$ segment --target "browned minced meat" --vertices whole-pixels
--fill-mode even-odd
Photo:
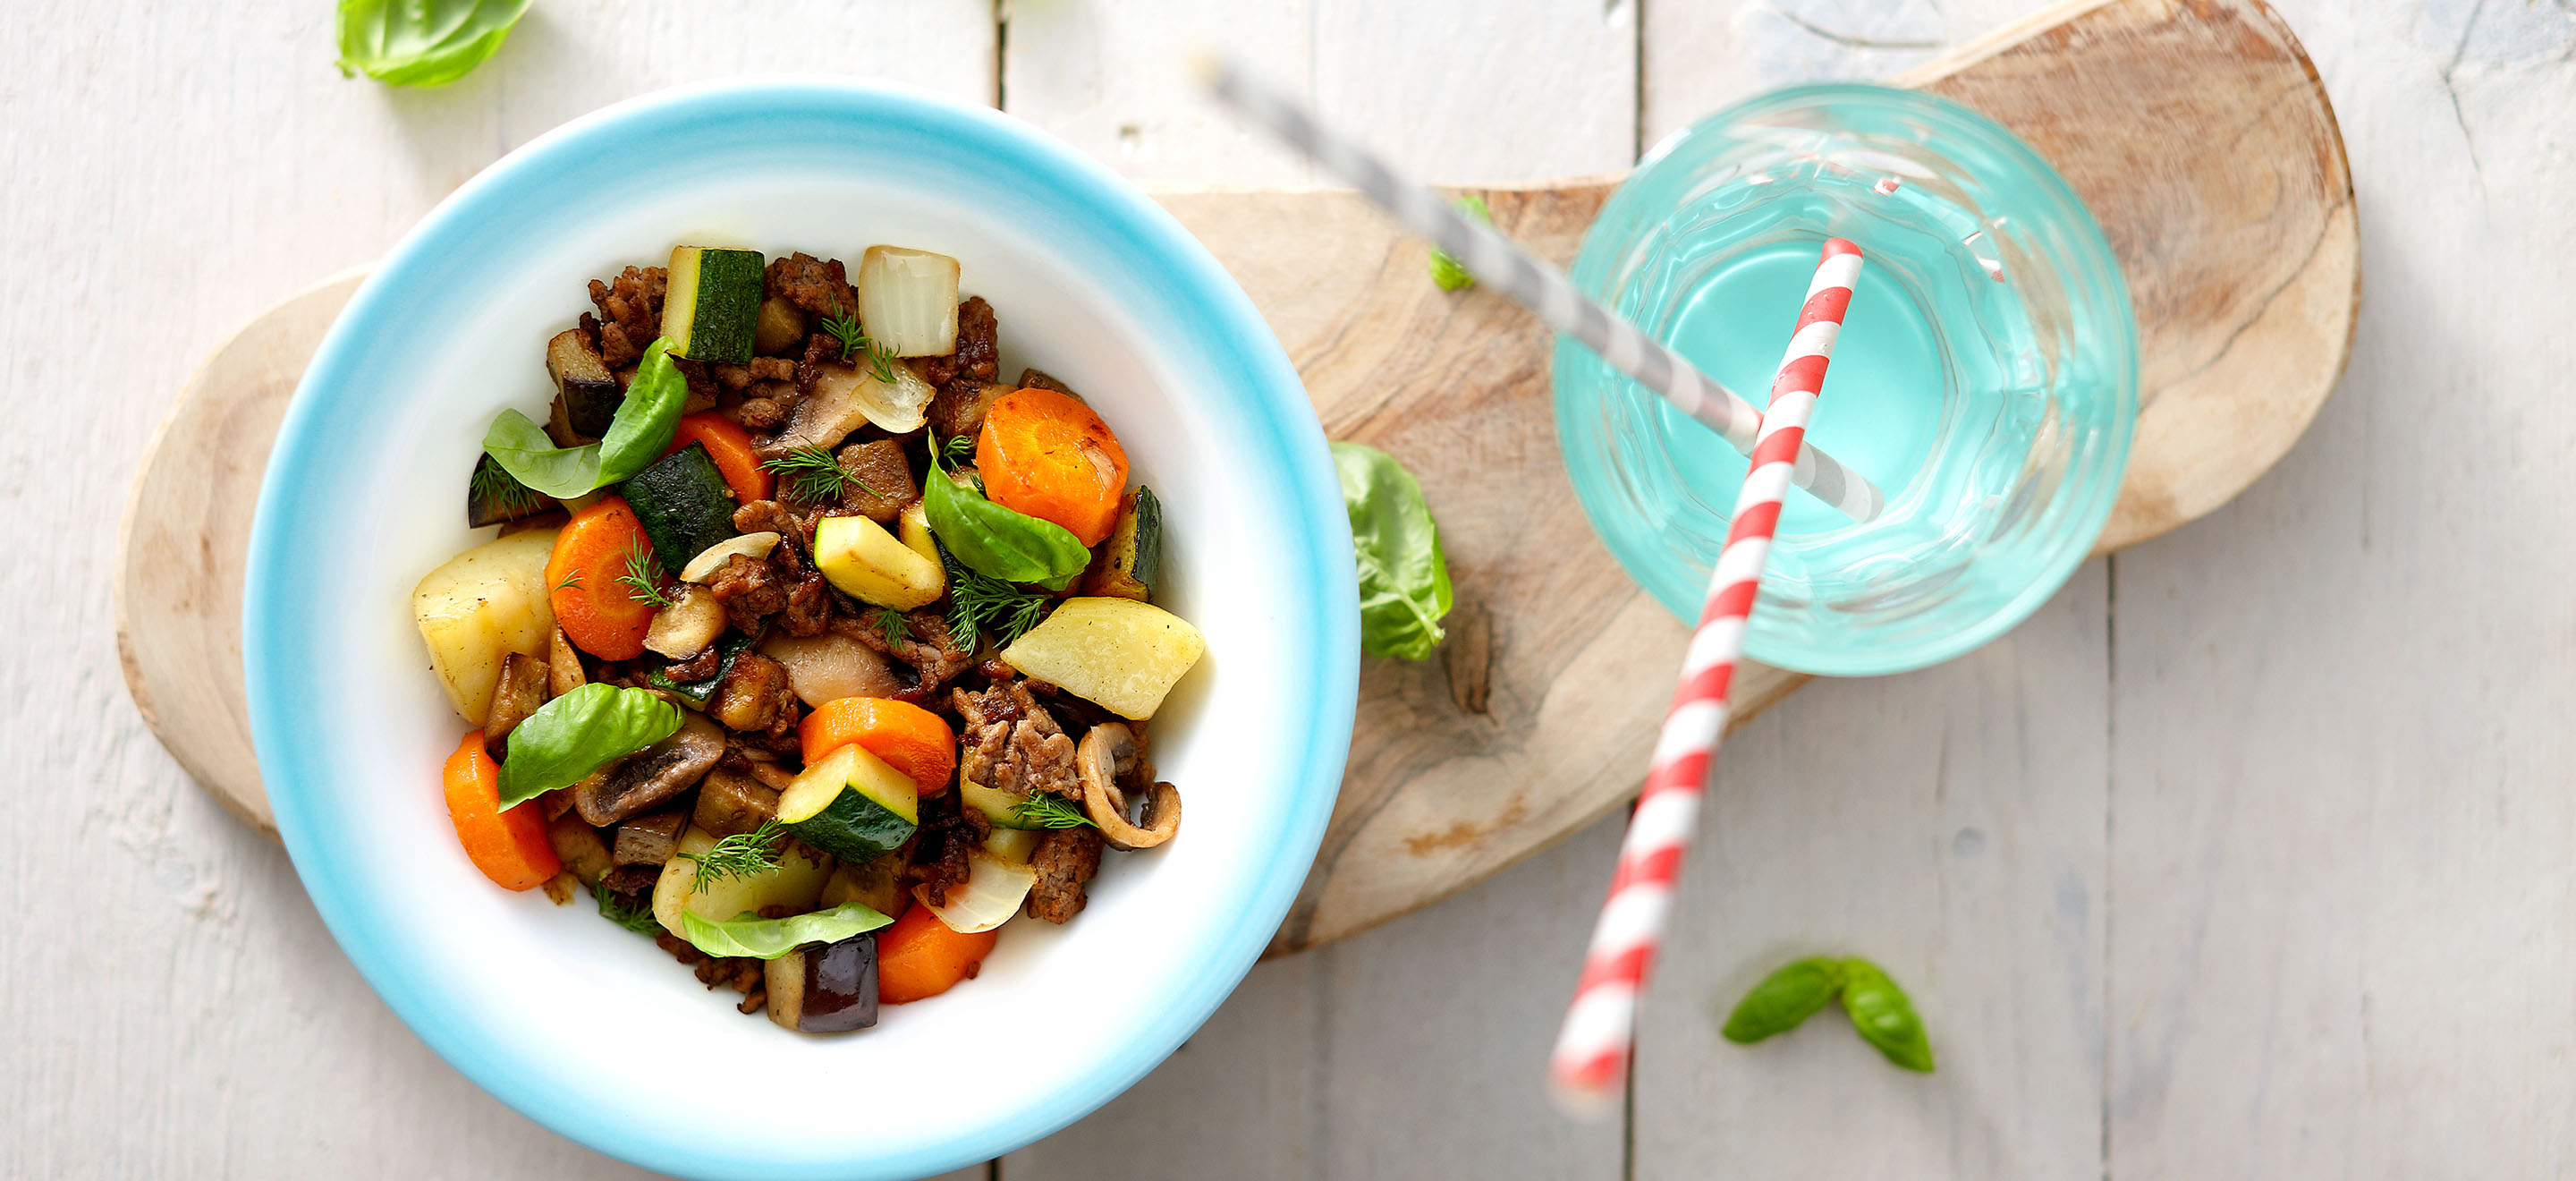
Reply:
[[[843,446],[837,457],[845,478],[842,490],[842,508],[881,523],[891,522],[906,508],[921,498],[902,442],[889,438]]]
[[[821,374],[823,365],[840,363],[846,350],[838,339],[826,333],[815,333],[809,337],[806,350],[794,368],[794,389],[798,399],[812,395]]]
[[[624,899],[637,899],[649,895],[660,877],[661,866],[635,864],[617,866],[604,875],[601,881],[602,887],[610,893]]]
[[[707,584],[709,590],[725,609],[732,626],[747,635],[758,633],[764,618],[783,609],[787,603],[787,586],[778,578],[775,568],[766,560],[736,552],[711,576]]]
[[[798,717],[798,700],[793,691],[786,667],[776,659],[747,651],[735,657],[711,695],[707,707],[707,714],[731,730],[779,735],[793,728]]]
[[[961,382],[978,386],[995,381],[998,374],[997,320],[991,305],[979,295],[963,301],[958,310],[958,334],[956,352],[949,356],[922,358],[915,363],[917,371],[930,384],[942,387]]]
[[[960,773],[964,778],[995,789],[1020,794],[1043,792],[1075,797],[1081,795],[1074,742],[1030,693],[1024,681],[1001,682],[983,691],[952,690],[951,702],[960,719]]]
[[[855,292],[847,280],[845,265],[841,261],[819,259],[801,251],[786,257],[772,260],[765,271],[765,295],[782,298],[812,314],[837,317],[854,314],[857,307]]]
[[[992,829],[981,813],[962,808],[954,791],[921,800],[920,817],[910,876],[921,883],[923,896],[933,905],[946,905],[948,888],[966,882],[971,870],[970,852],[980,847]]]
[[[756,500],[740,506],[733,515],[733,525],[741,532],[774,532],[798,545],[810,548],[816,522],[822,513],[817,509],[799,510],[777,500]]]
[[[1031,864],[1037,876],[1027,901],[1028,914],[1044,921],[1061,925],[1080,912],[1088,902],[1085,884],[1096,875],[1102,855],[1103,839],[1098,829],[1082,828],[1050,831],[1039,843]]]
[[[991,405],[1014,390],[1010,386],[967,382],[954,382],[938,388],[925,412],[931,429],[942,439],[977,435]]]
[[[598,336],[603,363],[613,370],[641,358],[646,346],[659,334],[659,324],[666,288],[666,273],[661,267],[638,268],[629,266],[612,281],[591,280],[588,285],[591,299],[598,310],[597,322],[583,324]]]
[[[722,651],[718,645],[710,644],[695,656],[688,659],[670,663],[662,669],[662,675],[672,682],[684,684],[701,681],[716,674],[722,667]]]
[[[948,629],[945,617],[934,611],[924,609],[904,615],[904,630],[890,643],[870,611],[864,614],[835,614],[830,630],[858,639],[873,650],[913,666],[917,687],[931,691],[964,672],[973,662],[973,654],[960,649]]]
[[[818,636],[828,630],[833,610],[829,587],[824,577],[807,562],[801,549],[793,543],[783,543],[773,549],[769,559],[788,588],[786,604],[776,621],[789,636],[802,637]]]
[[[728,390],[741,391],[758,381],[794,381],[796,363],[785,357],[754,357],[747,365],[717,364],[709,367],[709,372],[719,385]]]
[[[689,943],[665,932],[655,934],[655,943],[679,962],[692,967],[698,979],[711,990],[720,985],[729,986],[747,995],[763,983],[762,961],[746,957],[710,957]]]
[[[795,392],[792,382],[765,381],[757,384],[739,405],[733,408],[732,417],[748,432],[765,435],[779,430],[788,420]]]

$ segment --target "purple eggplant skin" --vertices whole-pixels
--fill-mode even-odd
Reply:
[[[840,1033],[872,1027],[877,1021],[879,1002],[876,934],[869,932],[825,946],[808,949],[804,956],[806,977],[798,1028],[807,1033]]]

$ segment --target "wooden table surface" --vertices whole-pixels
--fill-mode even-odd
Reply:
[[[2576,7],[2567,0],[2291,0],[2283,4],[2337,103],[2361,207],[2367,296],[2349,374],[2305,441],[2241,500],[2168,537],[2086,567],[2027,625],[1981,652],[1922,674],[1809,688],[1733,740],[1644,1020],[1634,1097],[1621,1121],[1569,1125],[1549,1113],[1538,1079],[1618,837],[1612,820],[1449,902],[1316,952],[1264,965],[1176,1058],[1096,1116],[967,1178],[2551,1177],[2576,1174],[2576,653],[2571,465],[2576,153]],[[325,0],[218,6],[19,0],[22,52],[0,82],[0,241],[17,294],[0,303],[0,369],[20,416],[0,441],[0,536],[19,557],[0,594],[15,642],[0,663],[11,723],[0,735],[27,825],[0,866],[9,953],[0,957],[0,1174],[13,1177],[633,1176],[489,1100],[423,1047],[360,981],[322,928],[282,852],[200,795],[141,727],[117,674],[106,574],[131,463],[194,361],[250,316],[321,276],[369,261],[446,192],[503,152],[574,115],[662,84],[758,70],[846,70],[1003,105],[1139,179],[1281,184],[1320,178],[1191,95],[1178,55],[1226,45],[1438,181],[1504,181],[1624,169],[1643,146],[1736,96],[1805,79],[1886,76],[2024,13],[2028,0],[1264,0],[774,0],[726,7],[675,0],[542,0],[495,60],[450,89],[409,93],[337,76]],[[1913,988],[1943,1064],[1929,1079],[1887,1070],[1857,1039],[1823,1026],[1748,1051],[1718,1040],[1715,1013],[1770,963],[1809,949],[1872,955]]]

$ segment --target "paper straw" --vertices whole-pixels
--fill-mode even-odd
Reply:
[[[1583,970],[1550,1063],[1551,1090],[1566,1109],[1582,1113],[1605,1108],[1621,1087],[1630,1057],[1636,1008],[1669,916],[1678,869],[1693,835],[1704,788],[1729,716],[1731,683],[1788,482],[1791,464],[1816,401],[1863,258],[1856,244],[1829,238],[1773,385],[1772,395],[1701,616],[1686,652],[1679,681],[1618,858],[1610,891],[1589,946]]]
[[[1292,101],[1249,80],[1229,62],[1212,59],[1203,63],[1207,84],[1216,95],[1340,175],[1409,230],[1432,240],[1478,279],[1534,313],[1554,331],[1570,336],[1685,414],[1717,431],[1739,452],[1752,454],[1763,414],[1682,357],[1580,291],[1567,275],[1525,252],[1490,227],[1460,216],[1446,199],[1401,178],[1369,153],[1323,128]],[[1858,523],[1874,519],[1886,504],[1880,491],[1858,472],[1814,447],[1797,448],[1790,481]]]

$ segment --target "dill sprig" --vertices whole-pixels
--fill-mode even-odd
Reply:
[[[775,867],[779,863],[786,834],[775,819],[765,821],[752,832],[727,836],[694,857],[695,871],[692,881],[692,892],[703,891],[722,878],[747,875]]]
[[[1028,591],[963,566],[943,546],[939,549],[947,572],[950,604],[948,623],[952,637],[963,650],[972,651],[979,646],[977,635],[989,636],[996,646],[1006,646],[1042,621],[1052,597],[1042,592]]]
[[[469,477],[469,497],[492,505],[499,516],[510,518],[528,515],[538,510],[546,498],[523,484],[487,454],[478,460]]]
[[[809,503],[830,503],[839,501],[847,486],[855,486],[872,497],[882,495],[865,483],[850,475],[832,452],[820,446],[809,445],[796,448],[786,454],[763,462],[766,469],[788,479],[793,498]]]
[[[1062,797],[1042,792],[1035,792],[1013,804],[1010,811],[1015,819],[1045,829],[1071,829],[1086,825],[1099,826],[1082,811],[1076,809]]]
[[[591,886],[600,916],[631,932],[650,936],[660,933],[663,929],[648,907],[630,905],[608,890],[603,879]]]
[[[640,542],[629,547],[625,561],[625,572],[615,580],[628,587],[629,600],[662,608],[674,607],[677,601],[661,589],[661,571],[657,560]]]
[[[896,381],[891,367],[896,358],[892,349],[873,340],[865,334],[855,314],[837,314],[821,318],[820,322],[825,332],[833,337],[841,346],[841,361],[850,361],[854,353],[863,355],[872,377],[882,384],[892,384]]]
[[[878,628],[890,648],[900,643],[905,634],[906,622],[904,615],[890,608],[878,607],[870,612],[869,618],[873,625]]]
[[[558,590],[580,588],[582,584],[582,572],[578,570],[568,571],[562,580],[555,584],[554,589]]]
[[[960,434],[934,444],[932,450],[934,458],[942,459],[951,466],[965,466],[973,462],[977,443],[972,435]]]

